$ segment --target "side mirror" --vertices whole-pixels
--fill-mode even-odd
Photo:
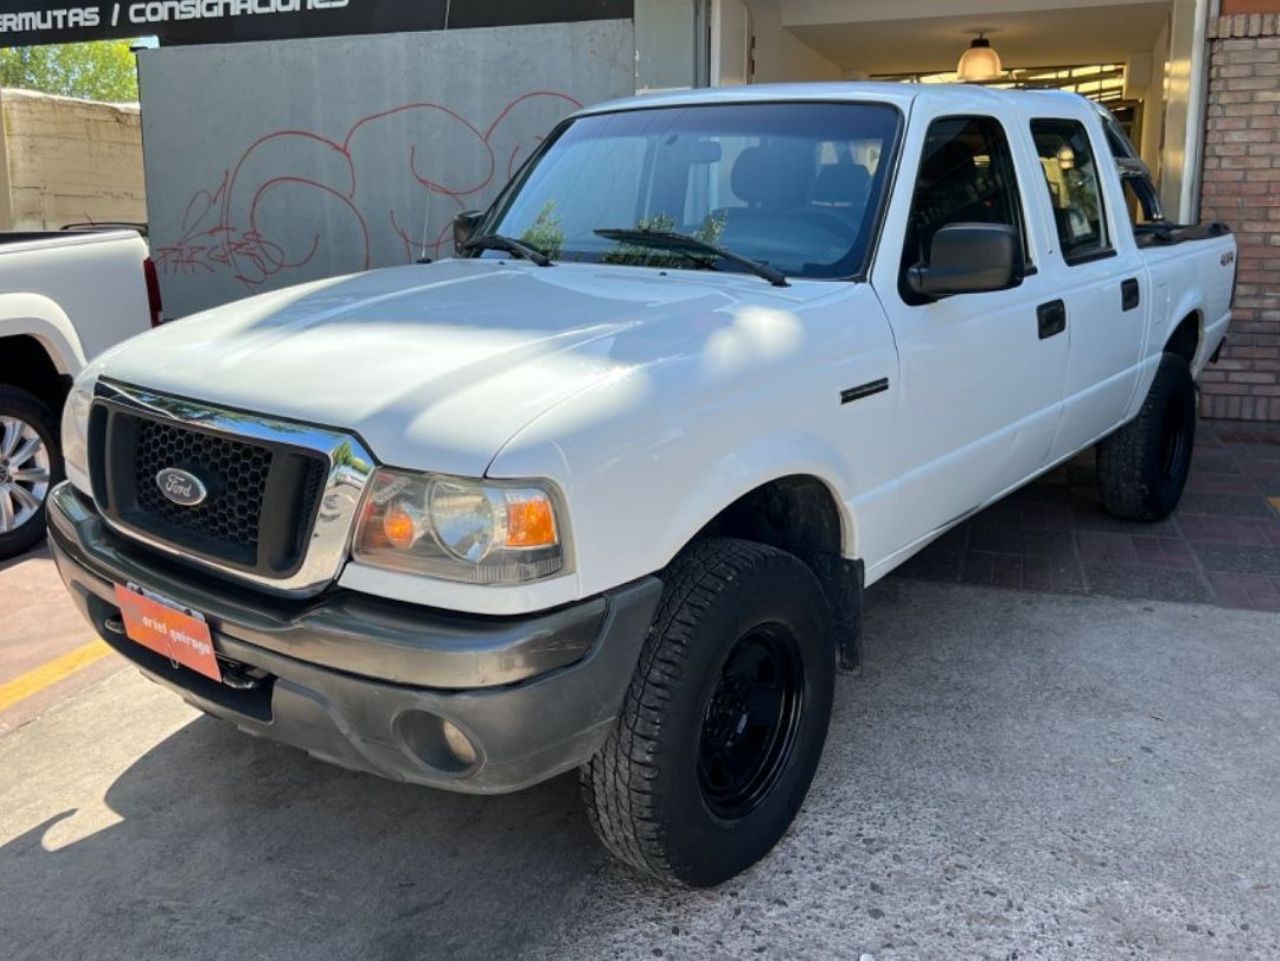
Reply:
[[[454,249],[456,254],[461,255],[465,244],[473,235],[484,215],[483,211],[472,210],[461,212],[455,216],[453,222],[453,229]]]
[[[917,295],[927,298],[936,298],[959,294],[1005,290],[1017,285],[1022,279],[1022,256],[1017,229],[1008,225],[979,223],[952,223],[939,228],[933,237],[928,264],[917,264],[906,271],[907,286]]]

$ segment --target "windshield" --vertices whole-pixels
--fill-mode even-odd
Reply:
[[[626,229],[682,233],[798,278],[850,277],[862,273],[900,124],[897,110],[882,104],[789,102],[711,105],[636,110],[582,117],[567,125],[500,201],[485,231],[521,240],[557,260],[706,267],[711,262],[692,253],[606,239],[596,231]],[[717,269],[741,271],[747,268],[722,260],[714,263]]]

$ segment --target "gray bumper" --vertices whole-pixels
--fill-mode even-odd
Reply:
[[[271,597],[176,565],[112,533],[88,499],[64,483],[48,499],[50,542],[61,575],[78,607],[104,640],[154,680],[173,689],[198,709],[231,721],[246,732],[296,746],[324,760],[391,778],[469,793],[498,793],[517,790],[582,764],[599,749],[621,705],[661,591],[661,582],[652,576],[557,611],[512,618],[465,616],[338,591],[300,602]],[[133,583],[206,614],[218,656],[232,672],[267,675],[250,689],[237,689],[179,667],[106,627],[116,616],[115,583]],[[479,757],[470,767],[459,763],[443,741],[441,722],[447,720],[467,734]]]

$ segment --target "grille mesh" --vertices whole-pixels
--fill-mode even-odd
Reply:
[[[184,429],[149,420],[140,420],[135,459],[137,500],[140,509],[172,526],[241,548],[251,556],[257,552],[261,516],[267,480],[273,457],[271,449],[257,445]],[[204,482],[209,492],[207,500],[196,507],[182,507],[168,500],[161,492],[156,482],[156,475],[164,469],[172,467],[189,470]]]

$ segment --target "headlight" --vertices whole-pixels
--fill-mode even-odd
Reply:
[[[477,481],[379,468],[372,479],[356,534],[354,552],[356,560],[375,566],[477,584],[513,584],[545,577],[563,569],[564,553],[555,496],[549,487],[539,483]]]
[[[88,422],[96,378],[92,376],[81,376],[74,384],[65,404],[61,424],[61,445],[66,475],[71,482],[85,493],[91,493],[88,466]]]

